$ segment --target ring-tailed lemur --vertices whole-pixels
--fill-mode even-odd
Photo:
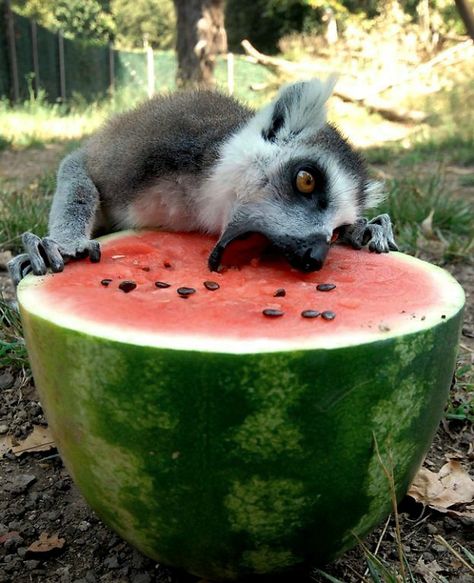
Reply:
[[[50,268],[54,272],[62,271],[66,259],[88,256],[91,261],[100,261],[100,244],[91,238],[99,231],[108,232],[120,229],[150,227],[172,230],[196,230],[221,235],[208,261],[211,271],[218,268],[224,251],[229,243],[250,233],[261,233],[283,252],[293,266],[306,272],[320,269],[326,257],[334,230],[339,229],[340,238],[358,248],[367,244],[373,252],[396,250],[389,217],[382,215],[370,221],[361,217],[364,211],[376,205],[382,198],[380,184],[369,179],[364,162],[335,128],[326,122],[326,102],[332,92],[334,80],[323,83],[317,80],[296,83],[283,88],[272,103],[256,113],[229,96],[209,91],[193,91],[155,97],[133,110],[115,117],[87,141],[83,147],[66,157],[60,165],[56,190],[49,219],[49,235],[42,239],[31,233],[23,234],[25,252],[10,261],[9,270],[16,284],[29,271],[41,276]]]

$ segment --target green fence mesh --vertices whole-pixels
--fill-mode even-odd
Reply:
[[[65,84],[65,96],[67,100],[73,98],[76,102],[82,100],[87,102],[99,100],[109,94],[111,78],[110,63],[111,56],[109,47],[104,45],[93,45],[75,40],[63,39]],[[60,56],[60,42],[58,33],[45,29],[37,24],[36,30],[39,77],[39,86],[48,101],[55,102],[61,99]],[[148,85],[147,80],[147,56],[145,52],[119,51],[113,49],[113,74],[115,91],[146,98]],[[28,98],[35,86],[33,58],[34,44],[31,21],[14,13],[15,40],[20,96],[21,101]],[[236,58],[234,77],[236,95],[244,99],[254,98],[249,86],[249,78],[254,83],[264,83],[269,81],[272,76],[265,68],[251,64],[240,58]],[[174,50],[155,52],[154,57],[155,92],[175,90],[176,60]],[[12,97],[12,93],[7,30],[5,16],[1,11],[0,16],[0,97]],[[220,58],[216,68],[216,79],[218,87],[225,88],[227,84],[227,65],[225,59]]]

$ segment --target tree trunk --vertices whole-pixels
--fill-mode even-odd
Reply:
[[[227,48],[227,39],[224,24],[224,0],[174,0],[177,19],[177,56],[178,60],[177,83],[179,87],[199,86],[209,88],[214,85],[214,73],[215,61],[217,54],[225,52]]]
[[[474,40],[474,13],[473,9],[468,0],[455,0],[456,6],[465,26],[467,32],[470,37]]]

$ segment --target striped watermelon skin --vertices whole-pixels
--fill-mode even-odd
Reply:
[[[66,465],[90,506],[123,537],[151,558],[212,580],[235,580],[251,574],[275,573],[306,564],[320,565],[332,560],[375,527],[391,511],[390,490],[382,465],[393,470],[398,499],[404,494],[433,438],[447,398],[454,367],[462,316],[462,308],[429,329],[352,346],[250,354],[230,354],[138,346],[72,330],[43,319],[22,308],[26,340],[35,379],[53,434]]]

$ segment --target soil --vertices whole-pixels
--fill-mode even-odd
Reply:
[[[74,485],[55,448],[40,452],[33,449],[17,455],[5,446],[7,435],[20,440],[47,424],[33,381],[28,375],[8,368],[0,371],[0,582],[89,583],[99,582],[122,583],[197,583],[199,579],[158,564],[141,554],[108,529],[87,505]],[[458,550],[457,542],[473,552],[474,542],[474,522],[472,518],[433,511],[423,507],[407,496],[399,506],[401,537],[404,553],[416,581],[429,583],[439,576],[452,583],[474,583],[474,575],[436,536],[442,537]],[[474,465],[474,429],[468,421],[452,420],[441,423],[424,465],[437,472],[448,459],[459,459],[466,469]],[[459,360],[465,364],[473,365],[474,343],[474,267],[463,264],[447,266],[465,288],[468,299]],[[325,572],[347,583],[367,580],[367,563],[362,549],[358,547],[347,553],[335,563],[324,568]],[[387,525],[382,525],[366,539],[365,544],[396,571],[400,571],[393,518]],[[13,299],[13,291],[6,273],[0,271],[0,292]],[[326,581],[319,573],[288,577],[287,582]],[[50,537],[46,550],[32,546],[44,532]],[[453,386],[453,400],[457,389]]]

